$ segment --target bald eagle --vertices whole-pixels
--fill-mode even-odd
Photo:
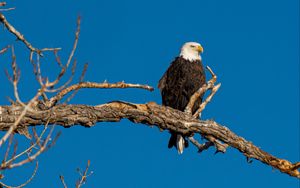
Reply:
[[[193,42],[188,42],[183,45],[181,49],[180,54],[171,64],[160,80],[158,86],[160,90],[162,97],[162,103],[164,106],[168,106],[181,111],[184,111],[191,97],[206,81],[204,69],[202,64],[202,60],[200,55],[203,51],[202,47],[199,43]],[[184,147],[188,147],[188,143],[183,136],[174,132],[170,132],[171,136],[169,141],[168,148],[172,148],[174,145],[177,149],[179,154],[182,154]],[[202,101],[203,95],[195,102],[192,111],[194,114],[199,107]]]

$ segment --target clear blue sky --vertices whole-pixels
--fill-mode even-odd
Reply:
[[[37,47],[62,47],[61,57],[65,61],[73,43],[76,18],[79,13],[82,17],[82,22],[79,46],[75,56],[79,62],[78,71],[87,61],[89,65],[86,80],[101,82],[105,80],[112,82],[121,81],[148,84],[156,87],[158,81],[178,52],[183,43],[189,41],[198,41],[204,46],[203,62],[214,70],[223,85],[203,114],[204,119],[214,119],[273,155],[295,162],[300,160],[299,153],[299,1],[259,0],[244,1],[234,0],[225,1],[221,0],[151,1],[86,1],[56,0],[48,1],[29,0],[8,2],[9,7],[16,7],[16,10],[5,13],[7,19]],[[35,178],[28,187],[62,187],[58,175],[63,174],[69,187],[73,187],[79,174],[74,170],[78,167],[84,168],[87,160],[91,159],[91,168],[94,172],[85,187],[104,187],[145,188],[170,187],[174,188],[185,187],[212,187],[251,188],[255,187],[294,188],[299,187],[299,181],[257,161],[248,164],[244,156],[231,147],[226,153],[214,155],[214,148],[199,155],[194,147],[185,150],[183,155],[179,156],[176,151],[167,149],[169,134],[143,125],[133,124],[126,119],[118,123],[100,123],[90,129],[79,127],[67,129],[57,127],[56,130],[62,130],[62,134],[55,147],[39,157],[39,169]],[[91,89],[80,91],[70,103],[95,105],[114,100],[124,100],[137,103],[152,101],[162,103],[158,89],[151,93],[143,90],[132,89],[124,90],[103,90]],[[17,60],[22,72],[20,89],[22,100],[28,100],[33,96],[38,86],[32,74],[32,67],[28,60],[28,52],[22,43],[16,41],[6,30],[0,29],[0,47],[9,44],[15,44]],[[4,175],[10,179],[9,183],[16,185],[25,181],[33,170],[34,164],[16,170],[6,171]],[[4,71],[0,71],[1,88],[0,97],[0,104],[9,104],[5,96],[13,96],[12,88],[5,76]],[[53,79],[56,75],[57,67],[51,55],[42,59],[43,72]],[[0,70],[9,69],[10,60],[8,54],[0,57]],[[23,145],[24,139],[18,136],[19,145]]]

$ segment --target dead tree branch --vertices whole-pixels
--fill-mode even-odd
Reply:
[[[84,171],[81,171],[80,168],[77,168],[77,172],[79,173],[80,177],[76,183],[76,188],[79,188],[86,183],[88,177],[93,174],[93,171],[89,172],[90,164],[90,160],[88,160],[87,163],[87,165]],[[67,188],[68,187],[66,183],[65,182],[64,176],[62,175],[59,176],[59,177],[62,183],[64,188]]]
[[[204,142],[206,143],[200,144],[195,138],[194,140],[194,136],[193,138],[192,136],[188,138],[192,144],[193,144],[198,148],[198,152],[200,153],[205,150],[206,150],[211,147],[214,146],[214,143],[210,141]]]
[[[199,118],[200,115],[201,117],[201,112],[205,109],[206,105],[210,102],[212,98],[218,90],[219,89],[221,85],[220,83],[216,85],[215,84],[217,80],[217,76],[215,74],[209,66],[205,67],[208,69],[211,74],[212,78],[205,84],[194,93],[190,99],[189,103],[186,107],[185,112],[189,114],[195,118]],[[205,138],[209,141],[202,144],[201,144],[191,136],[188,139],[197,147],[199,152],[201,152],[207,149],[212,146],[215,146],[217,150],[216,153],[219,152],[225,153],[228,145],[221,143],[218,139],[213,137],[214,136],[208,136]],[[204,95],[204,93],[208,91],[209,90],[211,90],[211,92],[200,105],[197,111],[193,114],[192,113],[192,108],[194,107],[196,100],[200,97]]]
[[[113,102],[96,106],[78,105],[62,105],[58,104],[52,107],[52,111],[46,110],[39,110],[39,113],[34,113],[28,110],[20,122],[16,130],[20,127],[44,125],[49,119],[49,124],[56,124],[65,127],[70,127],[76,125],[81,125],[87,127],[92,127],[98,122],[117,122],[124,118],[126,118],[135,123],[141,123],[148,125],[155,126],[162,130],[169,130],[187,136],[194,134],[200,134],[209,141],[209,135],[238,150],[246,156],[246,157],[256,159],[279,170],[284,173],[288,174],[295,177],[300,178],[299,167],[299,163],[292,164],[291,162],[273,156],[243,138],[238,136],[226,127],[221,125],[214,121],[210,120],[199,120],[186,113],[167,107],[160,106],[153,102],[145,104],[136,104],[120,102]],[[20,106],[1,106],[0,111],[0,130],[4,131],[8,130],[19,116],[19,114],[23,111],[24,107]]]
[[[217,80],[217,76],[215,74],[209,66],[205,67],[208,69],[212,76],[212,78],[205,84],[194,93],[190,99],[189,103],[188,104],[185,109],[185,112],[189,114],[192,114],[192,109],[197,99],[205,93],[206,91],[211,90],[211,92],[204,102],[202,102],[199,108],[195,113],[193,116],[195,117],[193,118],[198,118],[200,113],[204,110],[205,106],[209,103],[214,95],[217,91],[221,85],[219,82],[219,84],[215,86],[214,84],[215,84]]]
[[[52,97],[49,101],[49,104],[47,104],[47,107],[51,107],[53,106],[67,94],[75,90],[81,89],[84,88],[138,88],[145,89],[151,91],[153,91],[153,87],[146,85],[135,84],[131,84],[123,82],[111,83],[105,83],[87,82],[80,82],[82,83],[75,84],[68,87],[59,92],[56,96]]]

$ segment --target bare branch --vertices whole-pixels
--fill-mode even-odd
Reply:
[[[34,160],[49,147],[47,147],[48,144],[54,128],[54,126],[53,126],[48,134],[47,138],[46,139],[43,143],[38,151],[34,154],[30,156],[28,156],[28,158],[16,163],[11,163],[11,161],[13,161],[18,157],[22,155],[28,151],[32,149],[31,148],[35,147],[33,146],[29,147],[30,149],[25,150],[26,152],[23,152],[16,157],[13,157],[10,161],[1,164],[0,170],[9,169],[21,166]],[[43,136],[44,132],[44,130],[42,133]],[[40,138],[39,136],[39,142],[40,140],[41,136]],[[38,142],[35,143],[38,144]]]
[[[214,146],[214,143],[209,141],[204,143],[205,144],[200,144],[197,140],[192,137],[188,137],[188,138],[191,142],[192,143],[198,148],[198,152],[200,153],[205,150],[206,150],[212,146]]]
[[[80,188],[83,184],[85,184],[86,181],[88,176],[89,176],[94,173],[92,172],[89,174],[87,174],[90,166],[90,160],[88,160],[87,165],[83,174],[79,171],[80,176],[81,176],[77,183],[76,184],[76,188]]]
[[[14,90],[14,95],[16,99],[16,102],[22,104],[24,107],[25,105],[20,99],[18,91],[18,84],[20,77],[20,71],[17,67],[16,61],[16,57],[14,52],[14,48],[12,45],[11,49],[12,53],[12,61],[13,77],[9,80],[12,82]]]
[[[64,187],[65,188],[67,188],[67,186],[64,179],[64,176],[60,175],[59,177]]]
[[[32,150],[36,145],[40,145],[41,148],[42,146],[40,144],[40,140],[41,140],[43,136],[46,131],[48,126],[46,125],[48,124],[46,124],[42,132],[38,138],[37,136],[37,140],[29,147],[19,154],[18,155],[14,155],[10,160],[6,161],[5,159],[1,165],[1,168],[0,169],[3,169],[3,167],[7,167],[8,166],[15,160]]]
[[[8,49],[9,47],[10,49],[10,45],[7,45],[7,46],[1,49],[0,51],[0,55],[5,53]]]
[[[205,67],[208,69],[212,76],[212,78],[194,93],[191,97],[188,104],[185,109],[185,112],[189,114],[192,114],[192,109],[195,103],[199,97],[203,96],[203,95],[207,90],[212,89],[213,89],[215,83],[217,79],[217,77],[209,66]],[[203,104],[202,108],[200,105],[201,111],[199,108],[198,112],[196,112],[194,117],[199,115],[203,109],[204,109],[206,105],[211,99],[214,94],[210,97],[209,101],[204,104],[205,103],[201,103]],[[217,91],[220,86],[218,86],[218,87],[214,93]]]
[[[192,117],[188,114],[171,108],[158,105],[153,102],[145,104],[136,104],[117,101],[109,103],[95,106],[79,105],[62,105],[58,104],[53,106],[51,110],[41,111],[38,113],[34,113],[29,111],[25,114],[23,119],[18,123],[18,127],[43,125],[49,118],[49,124],[56,124],[66,127],[70,127],[76,125],[81,125],[87,127],[92,127],[98,122],[114,122],[119,121],[123,118],[126,118],[135,123],[140,123],[151,126],[156,126],[161,130],[167,130],[175,132],[188,137],[194,134],[199,134],[208,140],[213,141],[210,137],[217,139],[220,145],[226,148],[227,145],[237,149],[246,157],[256,159],[281,171],[294,177],[300,178],[299,168],[300,164],[298,163],[293,164],[286,160],[274,157],[253,144],[252,142],[248,141],[232,132],[226,127],[221,125],[214,121],[210,120],[203,121]],[[0,116],[0,130],[4,131],[14,124],[14,120],[20,116],[10,112],[12,112],[12,106],[2,106]],[[20,106],[17,110],[18,114],[22,112],[24,108]]]
[[[206,98],[204,102],[202,102],[198,110],[194,113],[193,117],[196,118],[198,118],[200,113],[205,109],[206,105],[210,102],[212,98],[218,90],[220,88],[221,84],[220,82],[218,85],[214,86],[213,87],[211,90],[211,92],[207,98]]]
[[[36,52],[38,54],[42,56],[42,52],[46,51],[50,51],[59,50],[62,48],[47,48],[39,49],[34,47],[25,39],[24,35],[23,35],[12,26],[7,20],[4,15],[0,12],[0,22],[4,24],[4,25],[8,30],[10,32],[16,36],[18,40],[22,41],[31,52]]]
[[[61,91],[61,90],[66,88],[71,82],[72,81],[75,74],[75,73],[77,62],[75,59],[72,67],[72,71],[71,75],[67,81],[61,86],[59,88],[53,89],[56,84],[58,84],[60,80],[66,71],[65,67],[62,69],[65,71],[61,72],[63,74],[58,75],[57,79],[54,82],[46,83],[47,88],[48,87],[50,87],[50,89],[45,90],[48,92],[56,92]]]
[[[87,165],[84,171],[82,172],[81,173],[80,168],[77,168],[77,172],[79,173],[80,177],[78,181],[76,183],[76,188],[79,188],[86,183],[87,179],[87,177],[93,174],[93,171],[91,171],[88,175],[90,164],[90,160],[88,160],[87,163]],[[64,187],[65,188],[67,188],[67,186],[64,179],[64,176],[60,175],[59,177]]]
[[[113,83],[105,83],[87,82],[83,82],[81,83],[75,84],[68,87],[59,92],[58,94],[50,99],[48,107],[52,107],[53,106],[64,97],[64,96],[72,91],[84,88],[107,88],[105,89],[112,88],[136,88],[145,89],[151,91],[153,91],[153,87],[147,85],[133,84],[121,82]]]
[[[10,186],[5,184],[1,182],[0,181],[0,185],[7,188],[20,188],[24,187],[31,182],[34,177],[35,177],[38,167],[38,162],[36,162],[36,165],[34,171],[29,179],[24,183],[18,186]]]
[[[73,57],[77,47],[80,31],[80,26],[81,20],[80,16],[78,16],[77,21],[77,28],[76,30],[74,44],[68,59],[66,65],[62,67],[61,71],[58,75],[56,79],[52,82],[47,83],[47,87],[53,87],[58,83],[65,73],[69,66],[72,61]],[[62,66],[62,64],[59,57],[58,57],[56,53],[56,60],[59,65]],[[76,61],[74,61],[74,65],[76,66]],[[73,71],[73,73],[72,76],[74,73]],[[69,84],[64,84],[67,85]],[[74,72],[74,69],[73,70]]]
[[[30,102],[24,107],[22,111],[19,115],[20,116],[16,117],[16,120],[10,127],[4,136],[1,138],[0,143],[0,148],[2,145],[7,139],[15,130],[18,126],[18,125],[25,115],[28,110],[29,110],[31,105],[33,104],[31,103],[34,103],[41,94],[41,92],[37,92],[36,96],[32,98]]]
[[[221,152],[221,153],[225,153],[226,151],[227,146],[228,148],[228,144],[221,143],[219,140],[214,137],[210,135],[205,137],[207,138],[207,140],[215,145],[217,150],[216,153]]]
[[[88,67],[88,66],[87,62],[84,66],[82,73],[79,80],[79,83],[82,83],[84,79],[84,77]],[[75,91],[66,99],[64,103],[66,103],[70,102],[71,99],[76,95],[79,90],[78,88],[77,90],[73,90]]]
[[[0,12],[8,11],[15,10],[15,7],[11,7],[11,8],[0,9]]]
[[[79,37],[80,31],[81,18],[82,17],[78,16],[77,21],[77,29],[75,34],[75,38],[72,50],[70,54],[67,62],[66,67],[68,67],[72,60],[76,49],[77,47]]]
[[[12,145],[14,135],[10,135],[10,139],[8,143],[8,144],[4,158],[2,162],[2,164],[7,160],[11,146],[11,143]]]

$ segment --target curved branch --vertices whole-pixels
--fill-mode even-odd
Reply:
[[[51,107],[53,106],[64,97],[64,96],[72,91],[84,88],[107,88],[105,89],[112,88],[138,88],[145,89],[151,91],[155,90],[153,88],[153,87],[147,85],[135,84],[126,83],[122,82],[112,83],[107,83],[85,82],[80,82],[80,83],[72,85],[66,88],[61,91],[55,96],[50,99],[48,105],[47,103],[47,107]]]
[[[128,119],[135,123],[141,123],[147,125],[156,126],[162,130],[168,130],[179,133],[185,136],[190,136],[193,134],[200,134],[208,140],[213,142],[212,137],[222,142],[221,144],[235,148],[248,158],[252,158],[258,160],[279,170],[282,172],[294,177],[300,178],[299,166],[300,162],[293,164],[286,160],[275,157],[264,151],[250,142],[230,131],[227,127],[223,126],[212,120],[199,120],[186,113],[168,107],[160,106],[153,102],[145,104],[136,104],[117,101],[96,106],[78,105],[56,105],[50,110],[43,111],[40,109],[36,109],[38,113],[31,111],[27,111],[27,112],[18,125],[17,129],[26,126],[30,126],[45,125],[49,120],[49,124],[56,124],[66,127],[70,127],[76,125],[81,125],[87,127],[92,127],[98,122],[117,122],[124,118]],[[13,124],[23,110],[23,106],[2,106],[0,109],[0,130],[5,131]]]
[[[0,182],[0,185],[7,188],[20,188],[24,187],[32,181],[36,174],[38,167],[38,162],[36,162],[36,165],[34,171],[29,179],[24,183],[18,186],[11,186],[7,185],[2,182]]]

